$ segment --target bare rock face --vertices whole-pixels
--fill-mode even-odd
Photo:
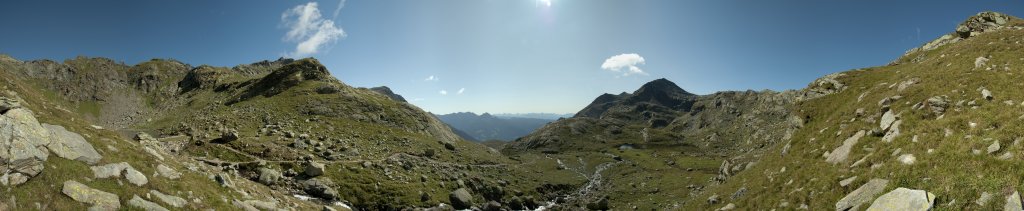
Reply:
[[[21,184],[40,173],[44,168],[43,164],[47,159],[49,153],[45,146],[50,143],[50,132],[37,122],[32,112],[19,106],[16,100],[4,98],[0,98],[0,107],[5,109],[0,116],[0,171],[4,172],[0,177],[0,183],[7,185],[16,185]]]

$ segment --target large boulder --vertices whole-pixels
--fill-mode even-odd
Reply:
[[[874,197],[876,195],[882,192],[887,186],[889,181],[884,179],[871,179],[870,181],[845,196],[836,203],[836,211],[855,210],[859,210],[860,206],[871,201]]]
[[[311,195],[317,197],[328,200],[334,200],[339,197],[339,193],[333,188],[333,182],[326,178],[314,178],[307,180],[303,181],[302,184],[306,193]]]
[[[64,182],[62,190],[63,193],[76,201],[93,205],[88,210],[116,210],[120,209],[120,202],[118,196],[114,194],[94,189],[76,181],[70,180],[65,182]]]
[[[85,138],[78,134],[67,130],[63,126],[46,124],[42,124],[42,126],[50,131],[51,138],[48,147],[49,150],[58,156],[67,159],[80,161],[92,165],[96,164],[102,157]]]
[[[911,211],[924,211],[931,210],[935,201],[935,195],[927,191],[910,189],[900,187],[875,199],[871,206],[866,210],[871,211],[886,211],[890,210]]]
[[[468,209],[472,206],[472,202],[473,196],[464,188],[460,188],[454,191],[449,194],[449,198],[453,206],[457,209]]]
[[[18,185],[39,174],[44,168],[43,164],[47,160],[49,153],[45,146],[49,144],[50,140],[50,132],[43,127],[38,122],[31,111],[14,104],[15,100],[5,99],[0,104],[3,104],[4,111],[0,115],[0,172],[4,172],[0,177],[0,183],[7,185]]]
[[[305,167],[304,174],[310,177],[316,177],[324,174],[326,168],[324,164],[312,161],[307,163]]]
[[[282,173],[276,170],[269,168],[259,168],[258,171],[259,174],[258,178],[258,182],[263,184],[266,185],[270,185],[274,184],[283,176]]]

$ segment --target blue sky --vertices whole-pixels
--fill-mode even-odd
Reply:
[[[87,1],[13,0],[0,5],[0,52],[22,60],[43,59],[62,60],[80,55],[106,57],[132,64],[152,58],[174,58],[194,65],[205,64],[228,66],[287,56],[315,56],[330,69],[333,75],[349,85],[364,87],[386,85],[421,108],[438,114],[462,111],[501,113],[545,112],[570,113],[578,111],[602,93],[632,92],[645,82],[665,77],[691,92],[705,94],[725,90],[800,89],[817,77],[833,72],[885,64],[910,49],[953,30],[957,23],[980,11],[998,11],[1017,16],[1024,15],[1024,0],[935,1],[709,0],[550,0],[550,4],[537,0],[451,0],[245,1],[241,0],[221,1],[199,0],[167,1],[144,0],[130,1]]]

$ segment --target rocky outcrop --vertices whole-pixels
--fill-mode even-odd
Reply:
[[[107,210],[111,211],[120,209],[120,201],[117,195],[92,188],[73,180],[64,182],[62,192],[76,201],[92,205],[88,210]]]
[[[44,168],[43,164],[47,160],[49,153],[46,147],[50,142],[50,132],[38,123],[31,111],[18,105],[17,100],[5,98],[0,98],[0,103],[4,109],[0,115],[0,172],[4,173],[0,177],[0,183],[7,185],[19,185],[42,172]]]
[[[995,12],[981,12],[969,18],[956,26],[955,31],[951,33],[943,35],[936,39],[924,44],[923,46],[911,49],[898,59],[890,64],[897,64],[901,61],[906,60],[909,55],[914,53],[930,51],[946,45],[956,43],[977,36],[981,34],[998,30],[1008,28],[1008,24],[1012,21],[1018,20],[1018,18]]]
[[[843,73],[833,73],[817,79],[811,83],[805,88],[801,91],[801,95],[797,100],[808,100],[817,98],[845,90],[848,87],[837,79],[846,75]]]

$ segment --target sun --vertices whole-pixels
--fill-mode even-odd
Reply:
[[[552,5],[552,0],[536,0],[537,5],[543,5],[547,7],[551,7]]]

